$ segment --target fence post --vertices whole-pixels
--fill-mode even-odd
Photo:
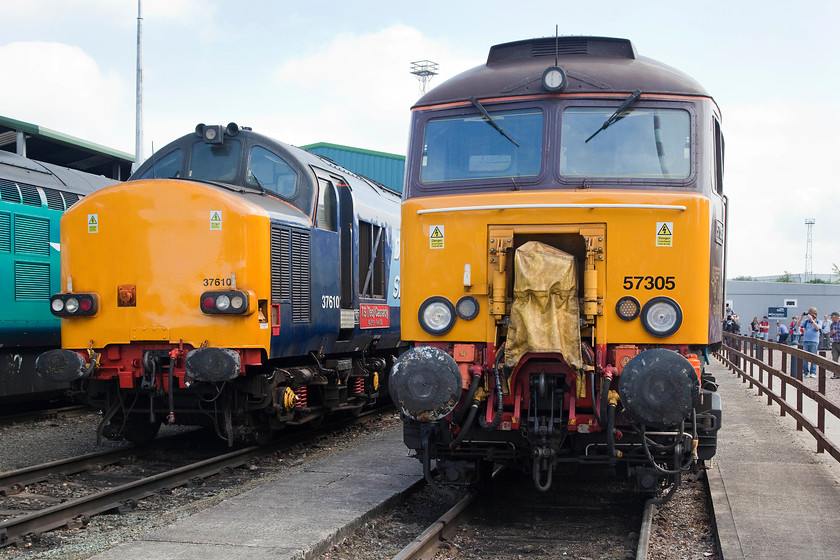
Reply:
[[[765,372],[764,361],[764,347],[759,345],[758,350],[758,358],[761,362],[761,365],[758,365],[759,372],[758,370],[759,386],[765,383],[764,376]],[[759,395],[763,394],[763,389],[759,389]],[[764,344],[763,340],[760,344]]]
[[[817,400],[817,426],[819,431],[823,434],[825,434],[825,409],[821,400]],[[826,370],[821,364],[818,369],[818,393],[824,397],[826,396]],[[817,453],[823,453],[825,449],[822,437],[817,437]]]
[[[774,378],[773,365],[773,359],[775,351],[771,349],[768,353],[768,360],[769,364],[768,375],[768,384],[769,392],[767,396],[767,404],[771,406],[772,402],[771,393],[773,393],[773,382]]]
[[[797,412],[801,415],[803,412],[803,394],[801,389],[797,389]],[[797,426],[796,431],[803,431],[803,426],[800,420],[797,419]]]
[[[781,400],[786,403],[787,403],[786,399],[786,395],[788,383],[788,380],[781,376],[780,381],[782,385],[781,388]],[[786,417],[786,411],[784,407],[781,407],[780,413],[780,417]]]
[[[755,340],[751,338],[749,343],[748,341],[748,355],[750,359],[749,362],[749,370],[748,374],[749,378],[749,384],[750,390],[754,388],[753,378],[754,372],[754,366],[753,361],[755,358],[755,343],[751,341]],[[745,363],[745,373],[747,368]]]

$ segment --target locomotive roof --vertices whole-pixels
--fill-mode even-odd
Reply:
[[[310,214],[313,193],[317,193],[316,168],[343,178],[349,185],[357,197],[375,197],[380,200],[384,197],[398,202],[400,194],[392,189],[340,166],[329,159],[252,131],[249,127],[240,127],[234,123],[224,126],[198,124],[195,132],[182,136],[160,149],[132,174],[128,181],[139,180],[143,178],[163,178],[148,174],[156,169],[155,164],[178,149],[190,154],[193,144],[207,142],[203,139],[205,130],[212,128],[215,133],[210,144],[226,144],[231,137],[244,141],[247,147],[242,150],[241,158],[246,158],[247,151],[254,146],[262,146],[279,156],[298,173],[299,185],[292,197],[268,196],[270,190],[258,188],[251,184],[246,184],[247,165],[239,168],[235,176],[222,180],[203,179],[203,181],[221,188],[227,188],[269,210],[300,219]],[[178,164],[179,172],[189,162],[185,159]]]
[[[686,95],[710,97],[707,91],[691,77],[663,63],[638,55],[630,40],[618,38],[576,36],[536,38],[491,46],[486,64],[461,73],[433,89],[416,102],[415,107],[420,107],[466,100],[472,97],[483,98],[543,94],[549,94],[542,86],[543,71],[556,64],[566,72],[568,84],[560,94],[589,93],[631,92],[638,88],[644,93]]]
[[[345,168],[337,164],[329,158],[310,152],[303,148],[288,144],[262,134],[255,132],[248,127],[237,127],[236,137],[249,138],[265,146],[270,146],[280,153],[302,165],[310,165],[322,168],[343,176],[349,180],[357,179],[372,190],[383,190],[399,196],[400,193],[389,187]],[[193,144],[197,137],[195,132],[184,135],[161,148],[140,167],[132,175],[128,180],[135,180],[139,178],[160,158],[170,152],[175,148]],[[231,184],[238,184],[237,180]]]
[[[34,160],[12,153],[0,150],[0,182],[7,182],[30,185],[83,195],[87,195],[96,190],[118,182],[117,180],[49,163]]]

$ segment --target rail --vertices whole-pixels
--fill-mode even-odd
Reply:
[[[282,451],[286,451],[296,445],[309,442],[324,433],[360,423],[372,416],[392,409],[391,404],[366,411],[351,419],[333,418],[319,425],[284,434],[282,438],[265,445],[244,447],[117,486],[21,515],[0,522],[0,548],[21,542],[27,535],[40,533],[64,526],[69,526],[79,519],[85,520],[93,515],[112,510],[120,511],[124,506],[145,498],[165,488],[173,488],[184,485],[196,479],[203,479],[227,469],[238,467],[256,458]],[[149,449],[132,447],[57,461],[48,464],[0,474],[0,481],[5,491],[14,491],[22,484],[43,479],[46,471],[55,472],[74,473],[95,464],[108,464],[127,452],[133,455],[147,453]],[[183,436],[174,436],[154,444],[163,446],[180,440]]]
[[[723,345],[717,355],[724,365],[741,378],[743,383],[749,383],[751,389],[757,387],[759,396],[766,396],[768,405],[778,404],[781,417],[789,415],[796,420],[796,431],[806,430],[816,439],[817,453],[827,452],[840,463],[840,447],[826,437],[826,413],[832,415],[840,427],[840,407],[827,396],[827,383],[829,376],[840,376],[840,364],[825,357],[825,351],[821,350],[818,354],[807,352],[796,347],[735,334],[724,333]],[[803,380],[801,374],[803,361],[816,364],[818,368],[816,390]],[[815,423],[811,421],[805,411],[806,397],[816,408]],[[790,397],[789,392],[796,392]]]
[[[529,504],[536,512],[536,518],[546,524],[541,528],[530,523],[528,515],[522,516],[528,508],[505,499],[500,500],[502,509],[511,507],[518,512],[517,525],[533,530],[533,535],[525,538],[536,546],[527,555],[533,558],[557,557],[547,545],[562,542],[564,548],[571,546],[576,542],[586,542],[592,535],[574,535],[576,527],[594,527],[596,531],[603,531],[602,518],[617,514],[615,508],[620,506],[601,496],[602,505],[568,503],[562,499],[549,505],[536,503]],[[487,507],[491,510],[490,518],[495,519],[498,500],[492,505],[480,501],[480,492],[473,491],[468,493],[393,557],[392,560],[428,560],[451,555],[441,553],[442,549],[449,548],[446,543],[454,544],[455,549],[460,551],[464,543],[458,544],[455,535],[464,530],[464,526],[480,510],[487,516]],[[641,515],[641,526],[635,560],[647,560],[650,548],[650,534],[657,509],[652,500],[648,500]],[[500,557],[492,544],[494,538],[480,533],[485,529],[479,529],[475,539],[481,543],[481,547],[473,552],[483,557]],[[498,539],[507,549],[524,538],[503,530],[504,535]],[[497,467],[492,476],[497,479],[504,467]],[[559,526],[564,526],[570,530],[554,533]],[[593,481],[599,485],[603,479],[594,477]],[[510,480],[500,482],[495,480],[497,484],[510,484]],[[581,495],[590,495],[584,487]],[[490,530],[500,530],[494,523]],[[622,540],[616,533],[615,541]],[[456,552],[455,556],[460,557],[462,552]],[[631,503],[640,503],[637,499]]]

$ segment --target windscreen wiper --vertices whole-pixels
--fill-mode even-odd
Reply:
[[[260,191],[263,195],[266,194],[266,190],[259,180],[256,175],[251,172],[251,176],[257,184],[258,187]]]
[[[510,135],[505,132],[497,122],[479,102],[475,97],[469,97],[470,101],[481,113],[487,123],[489,124],[518,148],[520,146]]]
[[[618,108],[601,126],[598,130],[597,130],[588,138],[584,141],[587,143],[599,133],[607,128],[625,116],[618,116],[638,99],[642,93],[640,89],[636,89]]]

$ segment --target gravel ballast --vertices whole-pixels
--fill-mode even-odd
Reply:
[[[121,543],[137,539],[150,532],[283,475],[290,470],[304,467],[308,461],[326,456],[363,442],[365,437],[378,430],[395,427],[400,421],[395,413],[357,426],[352,426],[286,452],[257,461],[243,468],[142,500],[133,511],[122,515],[110,514],[96,516],[85,526],[48,532],[22,545],[0,548],[0,560],[25,559],[58,559],[83,560]],[[105,440],[97,447],[95,439],[95,428],[99,418],[98,414],[63,415],[47,420],[0,427],[3,454],[0,458],[0,470],[6,471],[126,444]],[[702,482],[685,481],[672,501],[658,509],[651,538],[651,558],[672,559],[716,558],[708,502]],[[347,542],[332,549],[324,558],[390,558],[407,543],[406,538],[415,536],[421,520],[432,519],[450,504],[429,492],[424,492],[426,499],[407,506],[412,512],[406,516],[393,516],[397,527],[386,525],[385,521],[373,519],[351,535]],[[353,540],[359,541],[365,552],[363,556],[353,552]],[[163,427],[161,436],[184,429]],[[428,514],[421,516],[416,507]]]

